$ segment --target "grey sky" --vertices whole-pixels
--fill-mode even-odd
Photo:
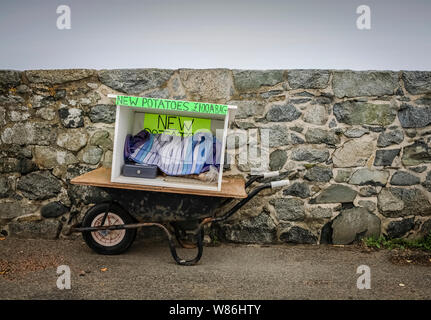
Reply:
[[[217,67],[257,69],[306,68],[352,69],[431,70],[431,0],[425,0],[268,0],[127,0],[123,1],[103,0],[0,0],[0,69],[93,68],[212,68]],[[357,30],[356,25],[356,8],[363,3],[371,7],[371,30]],[[61,3],[71,7],[71,30],[58,30],[56,26],[57,16],[56,9]]]

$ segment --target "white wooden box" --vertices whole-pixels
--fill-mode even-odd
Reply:
[[[227,131],[230,123],[233,119],[237,106],[232,106],[206,103],[139,97],[108,95],[108,97],[115,98],[116,104],[116,115],[115,130],[111,176],[111,182],[157,186],[164,187],[220,191],[221,189],[222,179],[226,145]],[[152,114],[150,113],[178,116],[211,119],[211,131],[221,143],[220,163],[218,177],[217,181],[213,183],[206,182],[184,176],[158,176],[154,179],[150,179],[122,176],[121,171],[124,164],[124,145],[127,134],[135,135],[144,128],[145,120],[145,114]],[[161,101],[161,104],[174,101],[172,104],[188,106],[187,108],[173,109],[161,109],[154,107],[149,107],[150,105],[154,106]],[[150,99],[158,102],[152,103],[145,99]],[[138,103],[135,101],[148,101],[144,103]],[[215,113],[207,111],[215,110],[219,112]]]

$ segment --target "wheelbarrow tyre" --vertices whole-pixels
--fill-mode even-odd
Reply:
[[[103,241],[97,240],[96,232],[85,231],[82,233],[84,240],[89,247],[97,253],[105,255],[115,255],[120,254],[129,249],[136,237],[137,229],[122,229],[114,231],[116,232],[120,231],[120,235],[121,239],[117,239],[114,245],[103,244]],[[103,203],[94,206],[87,211],[82,222],[82,227],[89,227],[93,226],[95,219],[100,219],[100,215],[104,215],[109,205],[109,214],[116,218],[121,222],[115,224],[131,224],[135,222],[134,218],[127,213],[122,207],[116,204]]]

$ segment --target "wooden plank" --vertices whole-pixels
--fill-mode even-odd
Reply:
[[[74,178],[71,181],[72,184],[93,186],[124,189],[149,191],[196,195],[222,197],[233,198],[246,198],[247,196],[245,189],[245,183],[243,179],[239,178],[223,178],[221,191],[188,189],[180,188],[163,187],[143,185],[120,183],[110,181],[111,173],[111,169],[109,168],[100,167],[99,168]]]

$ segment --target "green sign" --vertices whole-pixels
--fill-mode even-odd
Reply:
[[[187,117],[171,115],[164,114],[160,115],[158,114],[146,113],[144,121],[144,129],[154,134],[162,133],[175,135],[186,136],[190,136],[199,130],[205,130],[211,132],[211,119],[207,119]]]
[[[176,100],[161,99],[141,97],[121,96],[116,96],[116,105],[125,106],[148,108],[153,109],[157,109],[177,111],[183,111],[196,112],[208,114],[219,114],[224,115],[227,113],[228,107],[227,105],[207,103]]]

